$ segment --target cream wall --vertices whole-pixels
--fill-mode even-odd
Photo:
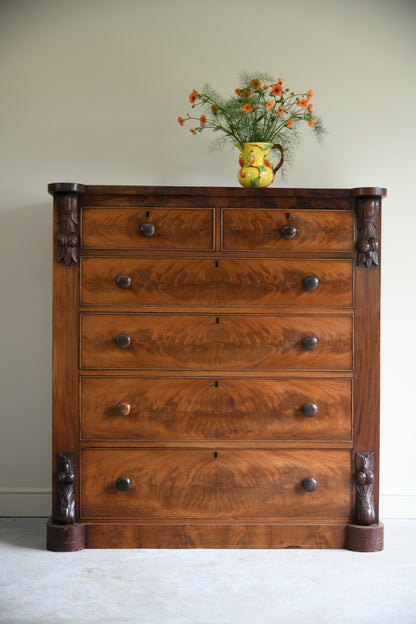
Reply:
[[[413,188],[416,137],[412,111],[416,101],[415,76],[416,2],[412,0],[264,0],[260,3],[247,0],[31,0],[3,0],[0,5],[0,185],[1,358],[0,515],[48,515],[50,511],[51,355],[51,200],[46,189],[48,182],[69,181],[96,184],[207,185],[236,186],[236,152],[209,152],[209,135],[194,138],[176,123],[177,116],[188,112],[187,94],[207,81],[225,95],[232,93],[240,69],[266,71],[283,78],[292,89],[314,89],[315,107],[325,119],[330,133],[322,146],[306,136],[283,186],[328,187],[387,186],[383,217],[382,412],[382,517],[416,517],[415,469],[416,465],[415,334],[415,205]]]

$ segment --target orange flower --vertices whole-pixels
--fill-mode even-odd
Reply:
[[[292,119],[290,119],[287,124],[287,127],[290,128],[293,126],[294,120]]]
[[[216,115],[218,112],[218,110],[216,106],[214,105],[212,105],[211,108],[213,114]]]
[[[258,79],[255,79],[251,80],[251,85],[252,89],[257,90],[260,88],[260,81]]]
[[[192,93],[189,96],[189,101],[193,104],[196,100],[198,96],[198,92],[194,89]]]
[[[251,96],[252,94],[252,92],[248,90],[247,90],[243,92],[242,91],[242,96],[247,98]]]
[[[241,90],[238,88],[234,90],[236,91],[235,92],[238,97],[241,93]]]
[[[278,78],[278,83],[281,84],[282,84],[283,80],[283,78]]]
[[[315,120],[311,119],[309,123],[309,127],[310,125],[311,127],[315,124]]]
[[[178,120],[177,120],[180,125],[182,126],[184,125],[184,121],[182,117],[178,117]]]
[[[273,108],[274,104],[275,103],[271,100],[266,103],[266,109],[269,110]]]
[[[263,87],[264,89],[268,89],[269,88],[267,84],[264,84]]]
[[[301,99],[298,101],[298,105],[303,108],[306,108],[308,103],[306,99]]]
[[[196,131],[194,129],[190,129],[190,131],[195,137],[196,135]]]
[[[312,111],[312,104],[310,103],[307,108],[308,108],[308,112],[311,113]]]
[[[310,90],[312,89],[308,90],[307,94],[308,98],[314,97],[312,96],[314,95],[312,90]]]
[[[248,103],[243,106],[243,109],[246,114],[247,113],[251,113],[253,111],[252,107],[250,103]]]
[[[283,115],[284,111],[283,106],[279,106],[277,110],[278,115],[281,115],[279,116]]]
[[[200,120],[201,127],[202,125],[203,127],[206,123],[206,117],[205,115],[201,115]]]
[[[281,83],[275,83],[271,88],[271,93],[276,96],[280,96],[282,92],[282,88]]]

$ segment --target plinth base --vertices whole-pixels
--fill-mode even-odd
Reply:
[[[347,525],[347,549],[359,552],[377,552],[383,550],[384,546],[384,527],[383,523],[366,526],[356,525]]]
[[[51,551],[60,552],[65,552],[78,551],[85,548],[85,527],[81,524],[61,525],[55,524],[50,520],[47,526],[47,549]]]

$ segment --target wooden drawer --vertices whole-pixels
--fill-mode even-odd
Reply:
[[[105,208],[85,206],[82,210],[82,247],[86,249],[129,249],[161,250],[165,249],[178,250],[212,250],[214,245],[214,209],[154,208],[121,208],[115,207]],[[143,224],[147,224],[143,232]]]
[[[166,314],[81,314],[81,368],[111,368],[217,370],[264,369],[348,370],[352,368],[352,316],[252,315],[178,315]],[[302,342],[308,337],[316,338],[317,346],[312,350],[307,350]],[[119,336],[128,337],[129,346],[122,348],[115,343]]]
[[[83,377],[81,381],[81,438],[95,440],[158,440],[162,441],[209,440],[351,440],[352,382],[348,379],[239,379],[133,378]]]
[[[81,516],[111,518],[156,518],[301,517],[347,518],[350,513],[351,463],[350,451],[341,450],[258,450],[153,449],[82,449],[81,454]],[[316,480],[316,491],[306,492],[302,485],[303,480],[311,477]],[[131,487],[126,491],[117,490],[116,482],[120,477],[129,478]]]
[[[260,250],[329,251],[352,252],[354,248],[354,233],[355,215],[353,211],[309,210],[265,210],[223,209],[223,250],[240,250],[253,251]],[[285,239],[282,233],[282,228],[288,225],[295,227],[296,233],[293,238]]]
[[[151,259],[83,257],[81,265],[81,303],[86,304],[109,305],[207,305],[320,306],[353,306],[353,268],[351,260],[309,260],[253,259],[171,259],[157,258]],[[319,284],[308,290],[312,277],[317,278]]]

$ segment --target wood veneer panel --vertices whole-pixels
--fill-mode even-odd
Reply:
[[[253,369],[297,369],[348,370],[352,368],[352,318],[347,316],[257,315],[215,315],[133,314],[85,314],[81,317],[81,366],[85,368],[142,368],[155,369],[162,368],[202,370]],[[308,335],[318,339],[318,346],[312,350],[305,349],[301,341]],[[121,334],[128,335],[131,341],[129,348],[119,348],[114,340]]]
[[[163,379],[83,377],[81,381],[81,438],[96,440],[250,440],[351,440],[352,433],[351,424],[352,385],[349,379],[322,380],[286,379],[282,380],[260,379]],[[317,406],[317,413],[313,418],[302,413],[302,406],[311,402]]]
[[[89,207],[85,206],[82,210],[82,247],[87,248],[101,249],[122,248],[128,248],[152,250],[167,249],[179,249],[212,250],[214,235],[214,211],[210,209],[167,209],[150,207],[146,209],[130,209],[115,207],[111,208]],[[149,237],[143,236],[140,232],[140,225],[150,222],[154,226],[155,234]]]
[[[149,259],[95,258],[82,258],[81,271],[81,301],[85,304],[118,305],[219,305],[241,306],[246,305],[281,306],[351,306],[353,302],[353,266],[350,260],[327,260],[225,259],[167,259],[159,258]],[[308,290],[303,281],[310,276],[318,278],[320,284],[313,290]],[[130,286],[123,289],[116,283],[120,275],[127,275],[131,280]]]
[[[81,516],[90,518],[104,516],[109,518],[126,517],[144,517],[197,518],[208,517],[225,518],[231,516],[258,517],[294,517],[298,516],[338,518],[348,516],[350,512],[351,457],[349,451],[279,450],[228,450],[136,449],[83,449],[81,453]],[[301,482],[308,477],[316,478],[317,487],[314,492],[305,492]],[[129,477],[131,485],[129,491],[119,491],[116,486],[118,477]]]

